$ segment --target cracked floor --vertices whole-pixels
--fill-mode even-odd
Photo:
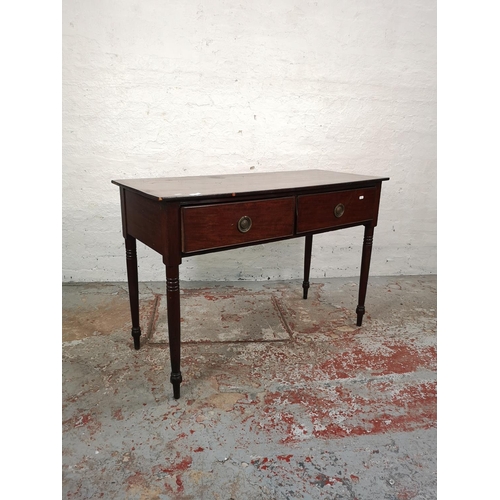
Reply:
[[[140,283],[140,312],[143,335],[141,351],[133,350],[126,283],[63,284],[63,391],[62,426],[63,498],[76,499],[96,498],[142,500],[188,499],[287,499],[428,500],[436,498],[436,276],[399,276],[395,277],[370,277],[363,327],[356,327],[357,280],[342,278],[313,281],[307,301],[302,299],[301,281],[213,283],[181,282],[182,373],[181,400],[172,399],[165,303],[163,283]]]

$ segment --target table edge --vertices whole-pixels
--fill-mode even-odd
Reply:
[[[135,180],[141,180],[143,179],[121,179],[111,180],[111,183],[118,186],[122,189],[132,191],[142,196],[156,201],[181,202],[183,203],[188,201],[195,202],[206,200],[238,199],[242,198],[263,196],[267,195],[272,196],[282,196],[320,192],[327,191],[339,191],[343,189],[349,189],[363,187],[375,186],[391,179],[388,177],[378,177],[374,176],[360,180],[303,186],[254,190],[250,191],[242,191],[235,193],[230,192],[224,193],[216,193],[197,195],[186,195],[163,197],[159,197],[128,185],[122,183],[122,181]],[[191,176],[194,178],[203,176]],[[227,174],[230,175],[238,175],[236,174]]]

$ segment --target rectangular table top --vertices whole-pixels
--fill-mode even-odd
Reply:
[[[111,180],[113,184],[141,193],[145,196],[159,200],[178,200],[234,196],[251,193],[270,192],[279,191],[283,192],[318,186],[331,186],[337,189],[343,185],[348,188],[373,182],[388,180],[389,178],[346,173],[314,169],[306,170],[271,172],[258,172],[234,174],[198,176],[146,178]]]

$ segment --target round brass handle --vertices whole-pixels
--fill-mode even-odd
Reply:
[[[246,216],[244,216],[239,219],[237,226],[238,230],[242,233],[245,233],[249,231],[252,225],[252,221],[250,217]]]
[[[345,206],[341,203],[334,208],[334,213],[335,217],[339,218],[343,215],[345,210]]]

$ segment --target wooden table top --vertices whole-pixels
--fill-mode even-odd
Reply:
[[[297,190],[310,187],[327,186],[337,189],[344,186],[349,188],[381,181],[388,180],[388,177],[378,177],[315,169],[307,170],[272,172],[255,172],[251,173],[197,176],[144,178],[112,180],[113,184],[138,192],[148,197],[158,200],[178,200],[234,196],[251,193],[270,192],[284,192]]]

